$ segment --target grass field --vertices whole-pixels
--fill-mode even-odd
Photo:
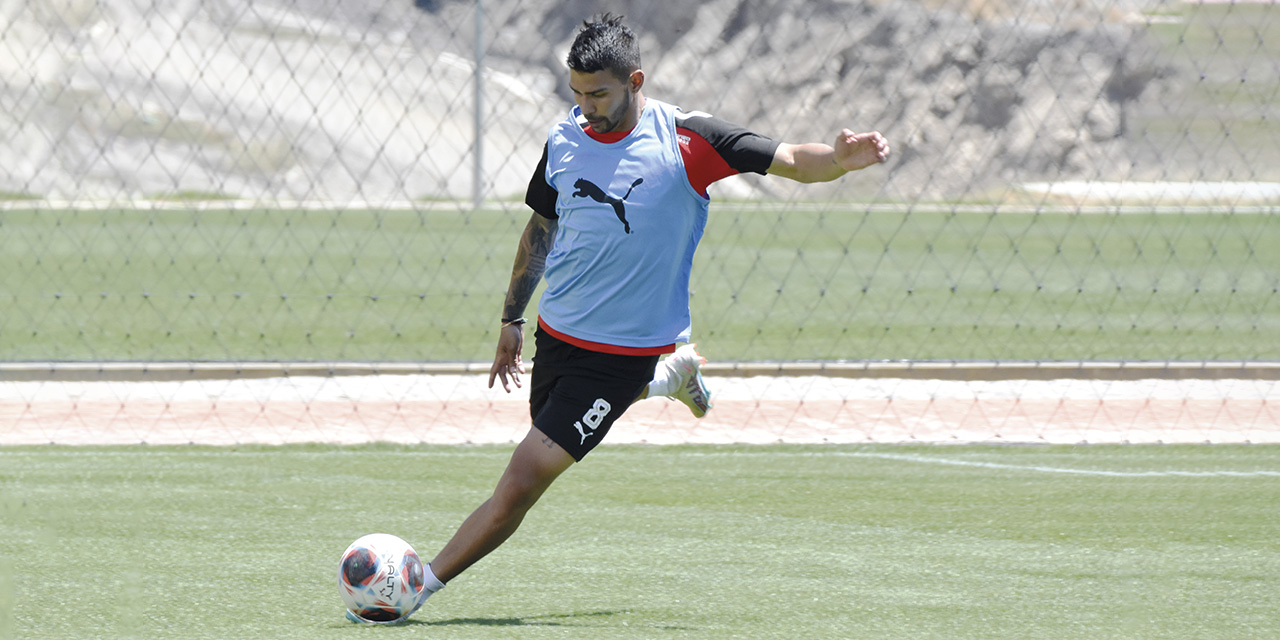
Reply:
[[[714,360],[876,359],[1175,360],[1268,360],[1280,357],[1280,218],[1269,213],[1120,213],[928,211],[795,207],[787,211],[717,202],[695,266],[692,297],[696,338]],[[515,245],[528,214],[515,211],[279,211],[193,210],[0,210],[0,361],[90,360],[195,361],[483,361],[490,357]]]
[[[353,538],[378,529],[404,536],[429,558],[468,512],[485,498],[511,447],[368,447],[293,446],[282,448],[44,447],[0,449],[0,637],[23,638],[617,638],[1138,639],[1207,639],[1280,638],[1280,450],[1269,446],[863,447],[604,447],[561,479],[508,544],[455,581],[403,627],[370,629],[344,622],[334,580],[338,555]]]

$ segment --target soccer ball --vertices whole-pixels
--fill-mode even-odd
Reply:
[[[363,536],[351,544],[342,555],[337,577],[340,595],[348,611],[348,617],[358,622],[385,624],[400,622],[414,612],[424,598],[424,570],[422,562],[414,549],[401,538],[390,534],[376,533]]]

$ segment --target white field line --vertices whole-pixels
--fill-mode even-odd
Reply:
[[[1280,477],[1280,471],[1264,470],[1236,471],[1219,471],[1207,470],[1195,471],[1181,470],[1117,471],[1036,465],[1022,465],[976,461],[934,456],[839,450],[824,451],[783,452],[775,451],[711,451],[687,452],[679,455],[691,457],[730,457],[753,456],[771,457],[786,456],[811,458],[830,457],[869,458],[924,464],[969,467],[1028,472],[1124,478],[1179,477],[1202,478],[1237,478]]]
[[[1193,477],[1197,478],[1220,477],[1242,478],[1271,477],[1280,478],[1280,471],[1259,470],[1245,471],[1195,471],[1173,470],[1143,471],[1115,471],[1029,465],[1019,465],[927,456],[864,452],[829,452],[832,454],[853,457],[876,458],[924,464],[944,465],[1045,473],[1093,476],[1135,478],[1160,477]]]
[[[782,451],[771,448],[767,450],[699,451],[685,451],[677,454],[680,458],[745,457],[790,457],[811,458],[836,457],[880,459],[925,464],[982,468],[1023,472],[1121,478],[1280,478],[1280,471],[1265,470],[1233,471],[1200,470],[1196,471],[1171,469],[1143,471],[1121,471],[985,462],[933,456],[837,450],[819,451]],[[377,456],[446,457],[490,457],[492,452],[468,448],[427,451],[378,451]],[[138,451],[116,450],[58,450],[43,452],[39,455],[59,457],[130,457],[138,455]],[[226,457],[227,453],[219,451],[179,450],[151,450],[144,453],[148,456],[198,457]],[[293,451],[286,455],[308,457],[345,457],[359,455],[368,455],[369,451],[343,448],[326,451]],[[241,457],[275,457],[281,454],[275,451],[238,451],[233,455]],[[26,456],[27,452],[0,448],[0,458]]]

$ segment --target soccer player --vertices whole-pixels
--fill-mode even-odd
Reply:
[[[553,126],[525,197],[533,212],[518,245],[489,385],[521,386],[524,311],[541,279],[548,283],[539,304],[530,395],[532,428],[515,450],[491,497],[470,515],[426,569],[427,596],[502,544],[553,481],[595,447],[632,402],[647,397],[671,396],[684,402],[700,418],[711,405],[699,370],[704,361],[689,344],[691,333],[688,288],[693,257],[708,218],[708,185],[742,171],[773,175],[807,183],[829,181],[887,159],[891,149],[880,133],[839,132],[833,143],[783,144],[703,113],[686,111],[643,95],[645,77],[635,34],[617,17],[606,13],[583,25],[568,54],[569,82],[576,104],[566,119]]]

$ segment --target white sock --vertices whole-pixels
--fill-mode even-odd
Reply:
[[[446,585],[436,577],[429,563],[424,566],[424,584],[425,590],[431,593],[434,593],[444,588]]]
[[[652,398],[666,396],[670,395],[675,392],[679,381],[679,376],[677,376],[671,367],[667,366],[666,360],[662,360],[655,369],[655,377],[649,384],[649,388],[648,397]]]
[[[424,588],[420,598],[416,603],[412,610],[397,621],[398,622],[409,617],[418,611],[430,596],[444,588],[445,584],[436,577],[428,563],[423,566]]]

